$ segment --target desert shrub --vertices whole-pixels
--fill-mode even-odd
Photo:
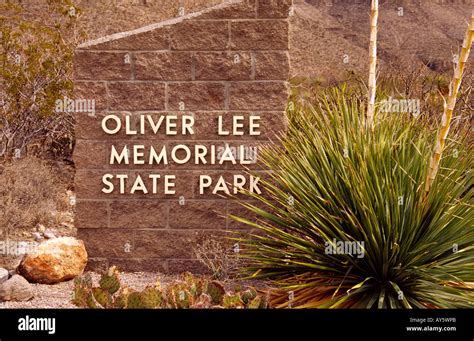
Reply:
[[[31,228],[41,223],[46,225],[52,220],[52,213],[63,199],[63,191],[56,181],[55,175],[50,167],[42,161],[33,157],[29,157],[13,161],[0,168],[0,232],[5,239],[10,234],[15,234],[17,229]]]
[[[384,66],[377,79],[377,105],[390,98],[397,99],[419,100],[422,114],[429,123],[437,126],[443,112],[444,102],[449,92],[449,83],[453,72],[436,72],[431,70],[426,66],[416,61],[417,60],[403,60],[398,64],[392,64]],[[317,79],[298,77],[291,79],[291,102],[305,102],[314,103],[319,97],[320,92],[335,86],[347,86],[347,90],[354,96],[362,100],[367,98],[367,88],[365,76],[355,72],[347,72],[344,79],[336,84],[327,83]],[[458,95],[457,104],[454,112],[456,119],[451,128],[456,129],[471,123],[473,119],[474,96],[472,96],[472,86],[474,78],[474,73],[468,69],[464,74],[464,83]]]
[[[54,153],[71,153],[74,120],[72,113],[56,112],[56,101],[72,95],[72,61],[76,40],[65,36],[67,32],[74,32],[74,23],[79,10],[75,8],[71,0],[48,0],[47,18],[33,19],[27,16],[26,4],[13,4],[9,2],[0,5],[0,133],[0,157],[9,161],[16,154],[27,155],[30,149],[51,148]]]
[[[211,273],[213,278],[220,279],[228,279],[229,277],[236,276],[239,272],[239,268],[241,265],[241,260],[235,252],[218,240],[214,239],[207,239],[201,244],[197,245],[194,249],[194,253],[198,261],[206,267]]]
[[[273,299],[275,306],[377,308],[435,308],[474,307],[474,289],[465,284],[474,281],[474,229],[474,214],[472,208],[472,153],[466,144],[466,136],[460,133],[453,134],[447,142],[437,177],[428,195],[424,199],[424,185],[436,130],[423,121],[423,114],[416,119],[406,114],[377,112],[374,131],[364,129],[365,101],[343,88],[324,91],[313,101],[289,110],[289,127],[280,145],[268,146],[260,155],[263,164],[272,170],[268,180],[261,181],[270,198],[249,193],[250,197],[263,203],[264,207],[241,203],[260,217],[257,221],[233,217],[257,229],[262,233],[241,241],[244,256],[251,264],[245,269],[251,278],[272,279],[285,290]]]
[[[416,99],[421,102],[422,112],[429,119],[436,124],[438,123],[444,108],[444,101],[448,99],[450,82],[452,77],[452,68],[456,63],[445,63],[450,66],[445,70],[435,71],[430,70],[427,65],[416,63],[415,59],[412,60],[408,59],[391,64],[384,69],[379,76],[378,81],[378,87],[379,97],[385,98],[389,96],[397,98]],[[472,86],[474,78],[474,73],[468,69],[463,73],[463,86],[459,91],[457,98],[457,103],[454,111],[457,121],[453,122],[452,129],[464,125],[466,121],[472,120],[472,108],[474,104],[474,98],[472,95]]]

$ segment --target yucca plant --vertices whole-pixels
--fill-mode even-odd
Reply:
[[[378,0],[371,0],[370,27],[370,33],[369,56],[369,70],[368,93],[367,122],[367,128],[373,129],[374,116],[375,110],[376,88],[376,77],[377,55],[377,44],[378,22]]]
[[[436,181],[424,203],[424,184],[435,131],[423,122],[408,115],[376,112],[377,120],[373,131],[365,129],[364,104],[344,88],[327,91],[313,104],[295,107],[288,114],[290,122],[286,133],[279,144],[273,144],[262,151],[259,158],[271,172],[262,183],[267,195],[247,194],[260,204],[241,203],[260,217],[256,220],[233,217],[257,229],[258,233],[240,241],[245,251],[243,255],[249,263],[247,270],[250,277],[274,280],[284,291],[274,293],[273,305],[277,307],[431,308],[474,307],[474,288],[467,283],[474,282],[474,217],[472,209],[472,188],[466,191],[472,183],[472,154],[466,146],[464,135],[454,136],[447,142]],[[353,246],[352,253],[345,248],[337,249],[340,245]]]
[[[434,130],[425,122],[406,115],[377,112],[375,104],[376,80],[376,53],[378,1],[372,0],[371,15],[369,98],[367,109],[360,99],[344,87],[324,93],[311,104],[291,105],[288,111],[289,127],[279,144],[270,145],[263,150],[260,160],[270,170],[268,179],[262,181],[267,196],[246,193],[261,204],[240,203],[261,218],[255,221],[237,217],[232,217],[255,228],[260,232],[239,241],[244,245],[250,277],[272,279],[285,290],[274,293],[273,305],[277,307],[366,308],[435,308],[474,307],[474,215],[472,209],[472,153],[467,145],[468,135],[459,130],[449,141],[447,135],[463,71],[472,42],[474,19],[470,23],[444,115],[433,156],[428,167]]]
[[[432,156],[430,160],[430,165],[425,184],[425,191],[427,195],[430,190],[432,184],[435,179],[445,144],[450,128],[453,115],[465,68],[474,39],[474,11],[473,11],[463,43],[461,51],[450,86],[448,100],[445,105],[441,123]]]

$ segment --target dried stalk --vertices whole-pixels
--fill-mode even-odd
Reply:
[[[456,68],[450,86],[450,90],[447,103],[445,105],[440,127],[431,159],[427,176],[425,183],[425,191],[424,198],[426,199],[431,188],[438,171],[439,165],[447,136],[449,132],[450,126],[460,87],[466,63],[468,59],[474,36],[474,11],[472,14],[471,21],[468,27]]]
[[[375,108],[376,86],[376,75],[377,53],[377,33],[378,11],[378,0],[372,0],[371,5],[371,20],[370,35],[369,56],[370,60],[369,69],[369,81],[368,88],[369,92],[368,97],[367,122],[367,126],[373,129],[373,125]]]

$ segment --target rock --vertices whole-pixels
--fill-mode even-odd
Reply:
[[[15,275],[9,279],[5,282],[0,285],[0,301],[27,301],[33,298],[34,296],[31,285],[26,279],[19,275]]]
[[[70,237],[63,237],[48,240],[40,244],[33,253],[25,255],[18,268],[18,272],[31,282],[47,284],[54,284],[72,279],[82,274],[87,263],[87,254],[83,241]]]
[[[25,254],[32,252],[39,244],[35,242],[31,241],[26,241],[8,240],[0,246],[0,268],[4,268],[7,270],[16,270]],[[28,235],[31,237],[31,234]]]
[[[9,271],[3,268],[0,268],[0,284],[1,284],[8,280],[9,276]]]
[[[35,240],[35,241],[39,241],[43,240],[43,236],[38,232],[33,232],[32,235]]]
[[[47,230],[43,233],[43,236],[47,239],[55,239],[56,237],[54,233],[50,230],[49,229]]]

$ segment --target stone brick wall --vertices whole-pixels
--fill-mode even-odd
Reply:
[[[241,165],[228,163],[212,165],[179,164],[171,162],[167,165],[109,164],[112,145],[118,150],[126,146],[131,149],[135,145],[154,146],[158,150],[164,145],[171,147],[178,144],[195,145],[240,145],[253,146],[266,141],[285,126],[284,112],[288,95],[289,58],[288,54],[289,28],[288,18],[292,5],[291,0],[243,0],[228,2],[203,11],[128,32],[116,34],[83,44],[78,49],[75,58],[75,100],[95,100],[94,112],[77,112],[76,133],[77,140],[74,156],[76,164],[76,223],[79,238],[85,241],[90,258],[90,268],[112,264],[131,271],[144,270],[170,272],[202,270],[193,253],[193,247],[206,239],[225,235],[227,230],[246,232],[245,227],[227,218],[227,214],[248,215],[237,203],[220,195],[212,194],[212,187],[200,193],[198,186],[199,177],[204,174],[216,179],[222,176],[231,182],[235,174],[245,174]],[[139,118],[142,113],[158,118],[162,115],[193,115],[195,122],[193,135],[169,135],[163,134],[127,135],[122,131],[113,135],[104,133],[102,119],[109,114],[128,116],[133,127],[139,129]],[[127,174],[132,180],[139,174],[176,175],[174,194],[167,194],[159,190],[156,194],[104,192],[103,176],[105,174]],[[227,126],[237,114],[245,117],[260,116],[260,136],[222,136],[217,134],[219,115]],[[250,167],[257,175],[265,172],[253,163]]]

